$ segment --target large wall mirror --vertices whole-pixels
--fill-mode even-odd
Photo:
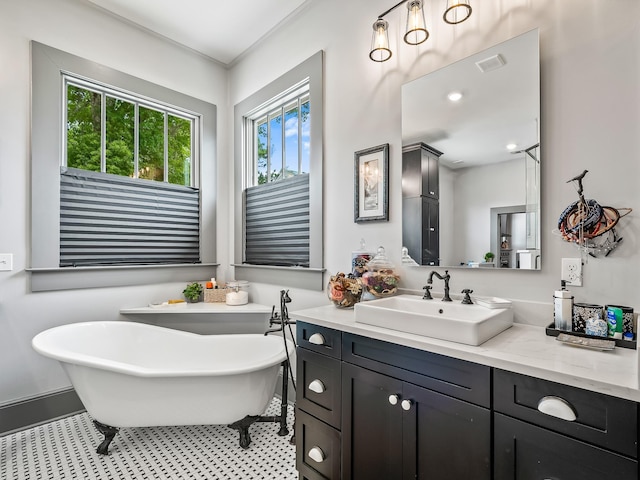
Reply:
[[[480,267],[502,269],[541,269],[540,232],[540,90],[538,30],[533,30],[402,85],[403,194],[403,242],[412,258],[423,265],[471,268]]]

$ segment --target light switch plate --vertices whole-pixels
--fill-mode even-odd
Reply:
[[[10,252],[9,254],[0,254],[0,271],[9,271],[13,270],[13,256]]]
[[[582,258],[562,258],[562,265],[561,280],[565,281],[567,286],[582,286]]]

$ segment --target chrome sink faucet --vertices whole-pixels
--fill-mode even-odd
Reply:
[[[447,270],[445,270],[445,275],[441,275],[436,271],[431,271],[427,281],[427,285],[422,288],[426,291],[422,299],[432,299],[430,292],[431,286],[433,282],[433,277],[435,276],[439,279],[444,280],[444,295],[442,301],[451,302],[452,300],[449,295],[450,289],[449,285],[450,277]]]

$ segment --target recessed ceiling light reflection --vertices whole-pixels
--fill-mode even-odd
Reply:
[[[506,149],[509,150],[513,150],[518,147],[517,146],[517,145],[513,143],[510,143],[506,145]]]
[[[462,97],[463,96],[461,92],[455,91],[451,91],[447,96],[448,99],[453,102],[458,102]]]

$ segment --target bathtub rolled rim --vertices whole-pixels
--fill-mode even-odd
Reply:
[[[140,377],[195,377],[216,376],[239,375],[259,371],[279,364],[288,358],[282,342],[282,348],[272,355],[260,358],[260,361],[240,366],[229,366],[203,369],[167,368],[158,369],[94,356],[72,351],[68,349],[52,345],[48,338],[54,332],[92,324],[121,323],[116,321],[107,321],[103,322],[87,322],[57,326],[43,331],[32,338],[32,348],[41,355],[58,361],[64,364],[76,365],[110,371],[118,373]],[[177,335],[200,337],[202,335],[167,328]],[[290,356],[295,350],[293,343],[287,339],[286,341],[287,349]],[[262,337],[262,334],[237,334],[255,337]],[[166,328],[142,324],[138,324],[152,329],[159,328]]]

